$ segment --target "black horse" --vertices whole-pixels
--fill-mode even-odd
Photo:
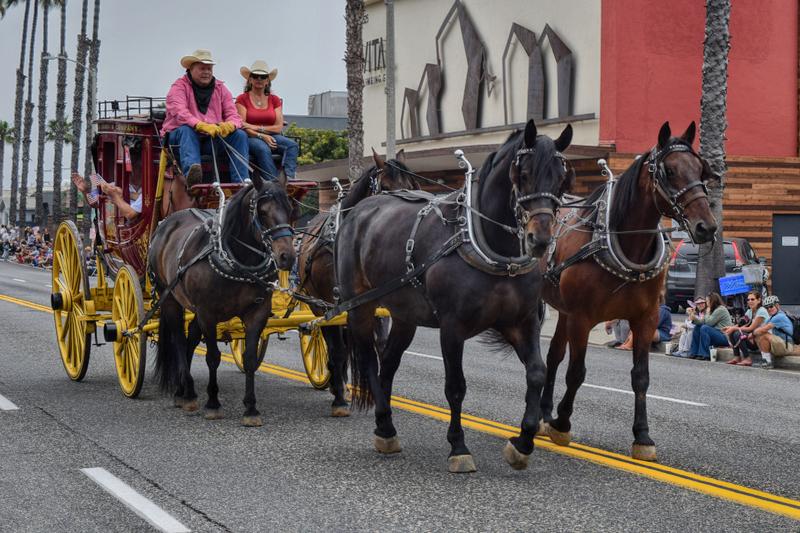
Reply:
[[[467,189],[442,197],[429,196],[415,202],[408,193],[379,195],[361,201],[342,224],[335,246],[336,270],[343,303],[371,291],[393,286],[397,289],[379,296],[373,291],[348,312],[348,324],[353,340],[354,404],[361,406],[375,405],[375,448],[382,453],[395,453],[401,450],[391,416],[390,401],[394,374],[419,325],[439,328],[446,377],[445,392],[452,413],[447,437],[451,447],[447,466],[451,472],[475,472],[474,462],[465,442],[461,421],[461,410],[466,388],[462,365],[463,342],[491,328],[504,343],[513,347],[526,369],[526,407],[520,435],[511,439],[502,454],[515,469],[526,468],[538,425],[540,392],[546,375],[539,348],[539,313],[541,278],[534,258],[542,256],[551,243],[555,212],[562,194],[568,190],[573,178],[561,153],[571,143],[572,129],[568,125],[557,140],[538,134],[532,119],[523,131],[514,132],[496,154],[491,154],[482,167],[476,189],[469,196]],[[389,308],[392,318],[391,331],[378,368],[378,356],[373,342],[374,312],[379,305]],[[397,285],[411,276],[408,284]]]
[[[254,174],[253,184],[240,189],[226,204],[220,225],[215,212],[194,209],[179,211],[161,222],[151,238],[148,259],[150,274],[156,291],[162,298],[156,370],[163,391],[175,391],[175,405],[192,412],[198,408],[190,367],[193,352],[203,335],[208,348],[206,359],[209,370],[208,400],[205,406],[207,419],[221,418],[216,374],[220,361],[216,330],[217,323],[240,317],[245,329],[244,367],[246,376],[245,410],[242,422],[244,426],[259,426],[263,423],[255,406],[254,374],[260,363],[256,347],[271,312],[271,281],[277,279],[277,269],[290,270],[295,258],[292,241],[291,218],[293,211],[283,185],[275,182],[265,182]],[[189,326],[188,339],[184,331],[184,309],[194,311],[195,318]]]
[[[353,206],[365,198],[382,192],[403,189],[415,190],[420,188],[413,175],[405,164],[405,156],[401,149],[396,158],[385,161],[373,150],[374,165],[366,169],[353,184],[336,212],[319,214],[310,221],[307,232],[308,236],[303,238],[298,257],[298,270],[302,292],[310,296],[333,303],[335,282],[334,269],[333,246],[338,226]],[[343,328],[338,326],[329,326],[321,328],[328,350],[328,366],[331,373],[330,391],[334,396],[332,404],[331,415],[335,417],[349,416],[350,410],[345,395],[347,356]],[[322,315],[327,309],[312,304],[311,309],[317,315]],[[377,337],[385,339],[385,334]]]

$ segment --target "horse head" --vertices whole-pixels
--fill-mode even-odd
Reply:
[[[659,210],[685,227],[695,243],[709,242],[713,239],[717,229],[717,223],[711,211],[706,186],[707,181],[719,179],[706,162],[692,148],[696,130],[695,122],[691,123],[681,137],[671,137],[670,123],[666,122],[662,125],[658,138],[658,143],[648,157],[648,169],[656,195],[656,204]]]
[[[282,270],[291,270],[295,260],[295,253],[293,243],[294,231],[291,224],[293,210],[285,189],[277,182],[263,180],[255,173],[252,178],[253,184],[249,204],[249,217],[256,241],[262,244],[266,250],[270,253],[278,268]]]
[[[513,191],[512,201],[518,228],[522,229],[526,253],[534,257],[542,257],[551,243],[556,211],[561,204],[561,197],[572,188],[575,177],[574,171],[568,167],[563,151],[569,146],[573,133],[571,125],[567,125],[556,141],[545,135],[538,135],[534,121],[530,119],[526,125],[522,139],[516,147],[509,173]]]
[[[396,157],[386,161],[372,149],[376,172],[373,179],[377,180],[374,185],[372,195],[383,190],[390,191],[403,189],[416,190],[420,188],[413,174],[405,163],[405,154],[403,149],[396,153]]]

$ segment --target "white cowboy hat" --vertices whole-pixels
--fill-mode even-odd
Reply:
[[[210,51],[205,49],[196,49],[192,54],[181,57],[180,64],[186,69],[190,68],[192,64],[198,62],[210,65],[215,65],[216,63],[213,59]]]
[[[249,68],[243,65],[240,69],[241,74],[246,80],[253,74],[268,75],[270,80],[273,81],[276,77],[278,73],[277,68],[270,70],[266,62],[262,60],[257,60]]]

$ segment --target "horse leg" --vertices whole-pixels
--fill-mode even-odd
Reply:
[[[259,365],[258,356],[258,344],[268,316],[271,314],[271,308],[266,309],[262,307],[255,313],[242,318],[245,328],[245,338],[244,365],[246,386],[244,400],[245,410],[242,420],[242,425],[249,427],[259,427],[264,424],[256,405],[254,375]]]
[[[328,350],[328,368],[331,373],[330,391],[334,397],[331,408],[331,416],[336,417],[345,417],[350,416],[350,410],[348,402],[345,397],[346,369],[346,350],[343,339],[343,328],[340,326],[322,327],[321,331],[326,343]]]
[[[537,316],[532,319],[527,320],[513,329],[503,332],[503,336],[514,348],[519,358],[525,366],[526,372],[526,394],[525,399],[526,405],[519,436],[510,438],[503,451],[503,456],[512,468],[519,470],[527,468],[529,457],[534,448],[534,438],[539,429],[541,397],[544,384],[546,370],[540,354],[540,334],[541,324]]]
[[[646,398],[649,385],[649,350],[656,326],[655,322],[641,320],[637,322],[631,322],[631,329],[633,333],[633,367],[631,373],[632,387],[635,397],[635,409],[633,430],[634,440],[632,447],[632,458],[647,461],[657,461],[655,442],[649,437],[649,428],[647,420]]]
[[[404,353],[413,340],[417,328],[415,325],[394,320],[388,336],[386,339],[384,349],[381,355],[381,359],[380,372],[379,376],[382,390],[386,397],[390,399],[392,394],[393,380]]]
[[[546,434],[546,425],[552,420],[552,416],[554,388],[558,369],[565,355],[567,340],[567,331],[569,320],[567,314],[560,314],[553,337],[551,341],[547,355],[547,365],[545,383],[542,393],[541,406],[541,411],[543,422],[540,426],[537,434]]]
[[[191,365],[194,355],[194,353],[202,338],[202,333],[197,319],[195,318],[190,322],[188,328],[186,357],[187,368],[191,369]],[[175,396],[175,407],[183,407],[184,402],[182,400],[184,394],[183,385],[180,385],[176,391]]]
[[[456,334],[455,328],[449,327],[442,323],[440,333],[440,342],[445,371],[445,393],[451,412],[450,421],[446,438],[452,447],[448,459],[448,470],[453,473],[469,473],[477,470],[472,456],[465,443],[465,437],[461,421],[462,404],[466,393],[466,383],[463,371],[463,352],[464,338]]]
[[[578,390],[585,378],[586,371],[585,364],[585,357],[589,335],[592,325],[573,316],[567,323],[567,334],[569,341],[570,358],[566,376],[567,389],[557,409],[558,417],[550,422],[547,431],[548,435],[554,443],[563,446],[569,445],[571,438],[571,425],[570,418],[573,412],[574,402]]]
[[[171,334],[176,355],[179,380],[179,384],[174,397],[174,405],[181,408],[186,412],[192,413],[198,410],[197,396],[190,370],[193,351],[189,351],[189,346],[184,327],[184,309],[175,299],[170,297],[161,305],[162,319],[167,321],[167,327],[171,329]]]
[[[217,379],[217,371],[220,364],[221,356],[216,337],[216,323],[211,323],[205,320],[200,324],[207,348],[206,361],[209,373],[209,378],[207,386],[207,394],[208,398],[204,407],[205,411],[204,418],[207,420],[215,420],[223,418],[221,407],[218,396],[219,389]]]

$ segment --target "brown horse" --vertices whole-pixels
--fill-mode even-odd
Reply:
[[[523,131],[516,131],[483,165],[473,191],[473,173],[468,169],[465,189],[445,196],[399,193],[374,196],[359,202],[342,224],[335,244],[336,274],[352,340],[354,403],[363,407],[375,402],[375,448],[382,453],[395,453],[401,450],[390,407],[393,379],[405,350],[410,345],[418,326],[439,328],[445,375],[445,392],[450,408],[448,469],[452,472],[471,472],[476,470],[461,424],[461,412],[466,390],[462,361],[464,341],[492,328],[505,345],[512,345],[523,365],[526,382],[525,409],[519,436],[511,438],[503,452],[506,461],[518,470],[527,466],[539,420],[539,403],[545,369],[539,351],[539,309],[542,278],[534,259],[543,255],[552,241],[555,210],[563,193],[569,189],[572,175],[561,152],[571,143],[572,129],[568,125],[557,140],[539,134],[532,119]],[[377,306],[389,308],[392,318],[391,332],[379,362],[374,340],[374,313]]]
[[[660,130],[656,147],[636,160],[615,183],[610,195],[607,185],[591,195],[585,203],[595,205],[559,211],[563,224],[557,233],[557,243],[550,259],[543,292],[544,300],[559,311],[557,326],[547,356],[547,377],[541,403],[544,422],[539,428],[557,444],[566,445],[570,442],[570,418],[576,393],[585,376],[585,357],[590,329],[600,322],[617,318],[629,320],[633,336],[633,353],[632,388],[635,394],[634,442],[631,455],[636,459],[656,460],[655,445],[649,435],[646,411],[646,396],[649,383],[649,350],[658,322],[659,297],[664,285],[668,256],[658,225],[663,215],[673,218],[687,230],[696,242],[707,242],[713,240],[717,225],[710,209],[704,182],[714,177],[709,167],[691,148],[695,133],[694,121],[680,138],[671,138],[669,124],[665,123]],[[558,407],[558,417],[552,420],[553,390],[558,366],[564,357],[569,342],[570,360],[566,376],[567,390]]]
[[[208,400],[205,406],[207,420],[222,417],[218,395],[217,374],[221,354],[217,346],[216,324],[239,316],[245,328],[244,370],[246,375],[245,408],[242,424],[248,426],[261,426],[262,421],[256,406],[254,374],[260,363],[257,348],[261,334],[271,313],[271,281],[277,280],[277,269],[289,270],[295,258],[292,240],[291,218],[293,211],[284,187],[276,182],[265,182],[255,173],[252,184],[241,189],[226,202],[221,224],[217,223],[217,214],[209,210],[185,209],[172,214],[159,224],[151,239],[148,255],[149,272],[161,306],[156,373],[163,391],[175,391],[175,404],[190,412],[197,409],[196,393],[190,371],[192,355],[202,335],[208,348],[206,360],[209,369]],[[184,328],[184,309],[194,311],[195,318],[190,325],[188,340]]]
[[[373,149],[374,166],[366,169],[352,185],[346,196],[342,200],[336,212],[318,214],[309,223],[306,236],[301,243],[298,259],[298,270],[302,292],[307,295],[329,302],[335,302],[334,291],[335,284],[333,246],[339,223],[358,202],[369,196],[378,194],[382,191],[393,191],[402,189],[415,190],[419,189],[418,183],[406,165],[404,151],[399,151],[396,158],[385,162]],[[349,416],[350,410],[345,394],[347,355],[342,327],[331,326],[320,328],[328,349],[328,366],[331,373],[330,390],[334,397],[332,404],[331,415],[335,417]],[[327,310],[311,304],[312,311],[319,316]]]

